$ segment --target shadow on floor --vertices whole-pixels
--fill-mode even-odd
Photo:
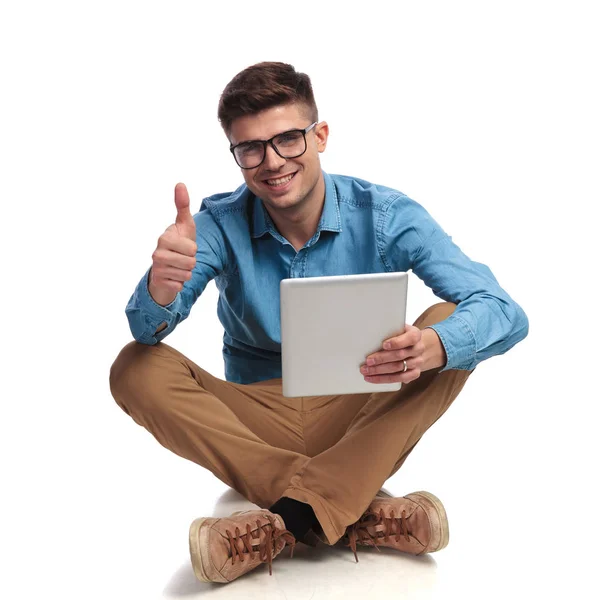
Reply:
[[[334,546],[323,545],[315,548],[298,543],[290,561],[288,548],[273,562],[273,577],[269,576],[266,564],[260,567],[229,584],[203,583],[196,579],[190,562],[186,561],[174,574],[164,590],[164,597],[171,598],[199,597],[209,593],[228,593],[228,598],[247,597],[251,588],[263,589],[264,597],[280,598],[282,589],[291,585],[305,587],[309,598],[313,593],[315,600],[335,581],[346,582],[351,588],[348,593],[371,593],[380,589],[411,590],[417,588],[421,593],[433,590],[437,577],[437,563],[431,555],[416,556],[400,553],[388,548],[375,548],[361,547],[358,554],[360,563],[356,563],[351,550],[339,543]],[[232,512],[259,508],[230,488],[224,492],[215,503],[212,516],[219,517],[229,516]],[[303,595],[293,594],[288,597],[299,598]],[[325,592],[322,597],[328,597]]]

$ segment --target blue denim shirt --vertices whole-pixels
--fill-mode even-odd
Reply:
[[[371,273],[412,270],[440,298],[458,305],[452,316],[430,327],[438,333],[447,355],[447,362],[443,369],[474,369],[478,363],[492,356],[502,354],[528,335],[528,319],[522,308],[502,289],[489,267],[468,258],[422,206],[400,192],[356,178],[324,173],[326,191],[324,207],[316,233],[299,252],[280,234],[260,201],[244,184],[232,193],[222,193],[204,199],[199,212],[194,215],[197,232],[197,261],[192,276],[172,303],[163,307],[154,302],[148,291],[148,268],[125,309],[133,337],[139,342],[152,345],[162,340],[189,315],[191,308],[210,280],[214,279],[219,292],[217,314],[224,328],[223,349],[226,380],[238,383],[248,383],[281,377],[280,281],[285,278]],[[164,321],[169,325],[156,335],[156,330]]]

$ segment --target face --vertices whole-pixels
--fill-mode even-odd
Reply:
[[[328,134],[328,124],[322,121],[306,134],[307,149],[305,153],[297,158],[289,159],[280,157],[271,146],[267,145],[265,158],[262,164],[253,169],[241,169],[248,188],[270,208],[277,211],[297,210],[324,195],[324,186],[319,157],[319,153],[325,150]],[[277,134],[293,129],[304,129],[313,123],[302,105],[291,104],[274,107],[256,114],[237,118],[233,121],[229,138],[233,145],[252,140],[267,140]]]

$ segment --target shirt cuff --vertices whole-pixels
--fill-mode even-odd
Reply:
[[[434,330],[438,335],[446,352],[447,360],[446,364],[439,372],[453,369],[472,370],[475,364],[476,344],[474,335],[465,321],[457,315],[452,315],[438,323],[426,327]]]
[[[178,306],[180,298],[179,293],[171,303],[165,306],[159,305],[152,297],[148,288],[148,281],[150,270],[149,268],[144,276],[142,285],[139,286],[139,306],[144,314],[149,325],[156,328],[165,321],[169,327],[177,313],[176,307]]]

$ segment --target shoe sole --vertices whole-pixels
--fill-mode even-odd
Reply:
[[[406,496],[411,499],[417,495],[420,500],[424,500],[421,504],[429,508],[433,508],[438,516],[438,521],[440,524],[440,528],[439,532],[434,530],[429,546],[420,554],[435,552],[441,550],[447,546],[449,542],[449,527],[447,515],[444,507],[442,503],[436,496],[429,492],[423,491],[419,491]],[[436,544],[434,540],[438,536],[440,541]]]
[[[393,498],[394,496],[386,491],[384,488],[382,488],[377,492],[376,497],[383,498]]]
[[[189,530],[189,545],[191,561],[195,575],[201,581],[206,583],[213,582],[208,577],[204,569],[203,561],[208,560],[208,556],[205,557],[202,548],[208,548],[208,540],[205,532],[201,530],[202,526],[209,518],[198,518],[191,523]]]

